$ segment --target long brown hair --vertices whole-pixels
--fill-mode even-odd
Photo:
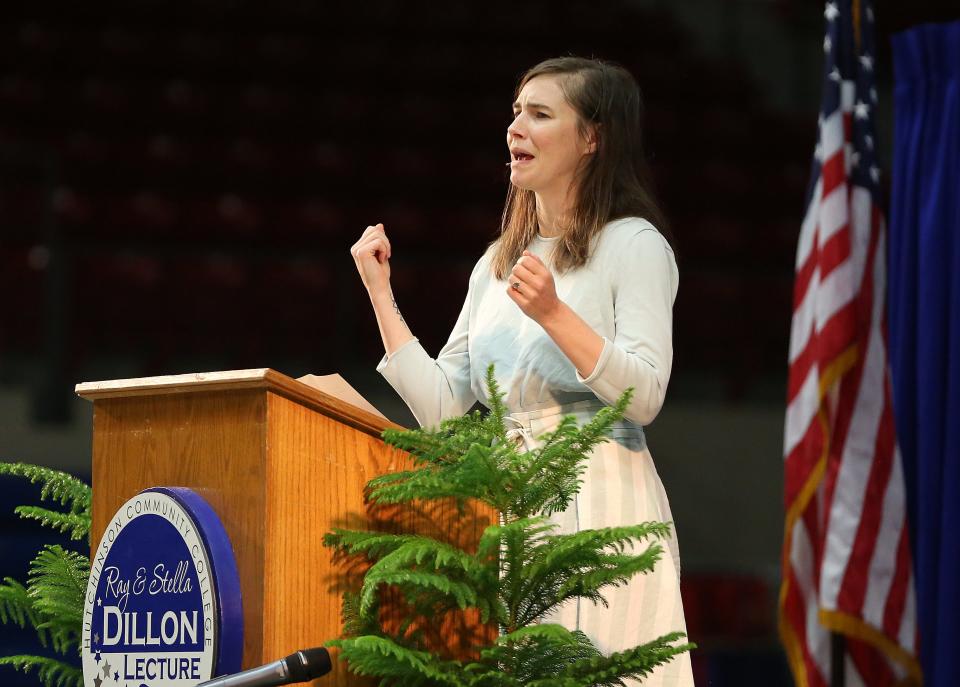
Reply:
[[[597,126],[597,149],[578,170],[574,182],[577,187],[575,206],[572,214],[561,228],[552,256],[554,268],[561,272],[584,265],[589,256],[592,241],[609,221],[635,215],[649,220],[669,241],[672,235],[651,190],[647,166],[643,155],[641,135],[642,102],[638,85],[630,73],[620,65],[602,60],[568,56],[545,60],[524,73],[515,89],[514,100],[529,80],[542,75],[555,75],[564,97],[577,113],[578,134],[585,137],[589,123]],[[535,193],[510,183],[502,218],[500,236],[492,245],[494,274],[502,280],[536,235],[538,228]]]

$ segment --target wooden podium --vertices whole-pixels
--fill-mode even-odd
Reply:
[[[131,496],[151,486],[185,486],[201,494],[219,515],[232,543],[240,576],[244,622],[243,669],[250,668],[341,635],[341,595],[334,582],[340,573],[321,537],[335,525],[363,526],[374,518],[362,492],[367,481],[380,473],[410,467],[410,456],[382,442],[382,429],[399,426],[270,369],[246,370],[85,383],[77,385],[77,394],[94,402],[93,443],[93,517],[91,540],[95,547],[104,533],[108,518]],[[396,522],[389,529],[454,532],[459,541],[475,542],[494,514],[480,513],[466,520],[451,508],[440,508],[426,521]],[[341,685],[361,683],[335,658],[333,672],[316,683]]]

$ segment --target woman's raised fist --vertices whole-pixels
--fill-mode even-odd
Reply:
[[[368,226],[358,241],[352,246],[350,250],[364,285],[370,293],[390,287],[390,268],[389,259],[391,255],[391,247],[382,222],[372,226]]]

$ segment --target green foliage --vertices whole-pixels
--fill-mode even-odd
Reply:
[[[79,651],[84,596],[89,576],[90,562],[88,557],[57,545],[45,545],[31,563],[26,586],[7,576],[0,585],[0,623],[14,623],[24,629],[28,624],[35,630],[42,645],[50,647],[63,656],[77,655]],[[20,477],[41,483],[41,499],[52,501],[66,510],[56,510],[35,506],[19,506],[14,510],[20,517],[37,521],[76,540],[88,538],[91,522],[91,488],[83,482],[65,473],[40,466],[17,463],[0,463],[0,474]],[[42,656],[20,655],[0,657],[0,665],[8,665],[27,673],[34,669],[40,682],[46,687],[83,687],[82,670],[64,661]]]
[[[90,524],[88,515],[55,511],[37,506],[19,506],[14,511],[22,518],[35,520],[45,526],[49,527],[69,536],[73,540],[79,540],[88,535]]]
[[[414,469],[376,477],[367,484],[370,501],[380,504],[420,505],[438,499],[475,500],[497,509],[501,521],[484,529],[474,554],[443,541],[415,535],[335,529],[324,537],[325,544],[369,564],[360,589],[344,594],[345,636],[331,642],[356,674],[379,677],[382,687],[396,685],[432,687],[581,687],[623,684],[623,679],[643,679],[652,669],[695,645],[679,643],[682,633],[673,633],[631,649],[603,656],[584,633],[541,621],[568,599],[581,598],[605,605],[604,592],[652,569],[664,550],[658,541],[670,536],[670,525],[653,522],[560,534],[546,516],[566,509],[579,489],[587,458],[629,405],[632,389],[581,427],[573,416],[564,417],[554,430],[540,437],[541,445],[528,452],[509,439],[503,420],[508,413],[490,367],[486,373],[491,408],[486,417],[479,412],[445,420],[435,429],[385,430],[384,441],[412,454]],[[482,620],[499,628],[499,636],[492,645],[475,647],[477,659],[466,662],[435,652],[424,636],[423,627],[438,627],[447,612],[476,608]],[[380,622],[380,594],[386,587],[398,591],[410,610],[398,628],[389,630]]]
[[[0,665],[9,665],[28,674],[33,669],[37,669],[37,675],[41,683],[47,687],[83,687],[83,677],[81,669],[56,659],[46,657],[29,655],[17,655],[13,656],[0,657]]]
[[[32,483],[41,482],[41,500],[53,500],[63,506],[67,506],[70,513],[86,516],[88,527],[92,497],[92,492],[89,486],[80,480],[66,473],[41,466],[21,463],[0,463],[0,475],[8,475],[26,478]]]
[[[76,552],[66,550],[58,545],[46,545],[33,561],[29,573],[29,593],[33,601],[33,607],[42,621],[37,627],[50,633],[53,647],[58,651],[65,654],[72,649],[79,649],[80,634],[85,592],[89,576],[89,558]]]
[[[6,623],[15,623],[22,629],[28,624],[36,628],[41,623],[33,605],[33,600],[29,595],[27,589],[18,581],[7,576],[0,585],[0,622]],[[41,642],[46,646],[46,635],[41,633]]]

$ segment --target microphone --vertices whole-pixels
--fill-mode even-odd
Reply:
[[[331,660],[327,649],[320,647],[299,651],[279,660],[251,669],[230,675],[220,677],[201,683],[196,687],[270,687],[308,681],[329,673],[332,667]]]

